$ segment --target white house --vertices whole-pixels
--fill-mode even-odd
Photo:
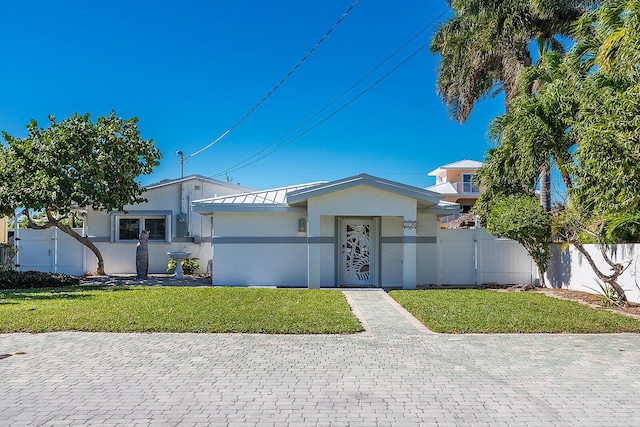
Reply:
[[[460,211],[459,204],[440,200],[442,195],[423,189],[363,174],[332,182],[313,183],[270,190],[258,191],[196,175],[149,185],[145,194],[148,202],[126,208],[126,212],[100,212],[89,210],[81,233],[89,236],[102,252],[107,274],[134,274],[136,246],[140,231],[147,228],[151,233],[149,248],[149,273],[165,273],[168,259],[167,252],[183,250],[200,259],[200,273],[212,268],[212,285],[323,287],[357,286],[413,289],[417,285],[476,286],[488,283],[535,283],[537,270],[525,250],[515,242],[490,236],[483,230],[444,230],[439,227],[439,217]],[[92,252],[64,233],[54,228],[43,230],[18,229],[18,269],[59,272],[76,275],[95,271],[96,261]]]
[[[442,201],[437,193],[368,175],[363,174],[335,181],[316,183],[234,195],[214,197],[193,202],[193,211],[211,218],[213,255],[212,285],[305,286],[310,288],[350,286],[395,287],[414,289],[417,283],[436,283],[438,266],[437,237],[440,216],[460,212],[459,204]]]
[[[248,188],[198,175],[192,175],[178,179],[166,180],[147,186],[144,196],[149,202],[125,207],[123,211],[108,212],[87,210],[84,232],[100,250],[105,260],[105,269],[107,274],[136,273],[135,257],[137,244],[141,230],[150,230],[149,249],[149,273],[162,273],[166,272],[168,257],[166,252],[181,250],[192,252],[192,257],[199,258],[201,272],[205,272],[211,257],[211,226],[209,218],[193,214],[189,206],[193,200],[254,191]],[[86,272],[95,271],[98,262],[90,251],[85,250],[86,263],[84,268]]]

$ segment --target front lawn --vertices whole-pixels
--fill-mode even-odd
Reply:
[[[499,292],[491,290],[424,290],[420,291],[391,291],[390,295],[430,329],[436,332],[447,333],[595,333],[640,332],[640,321],[626,316],[594,308],[572,301],[561,300],[533,292]]]
[[[89,286],[13,291],[0,291],[0,332],[43,332],[64,331],[137,332],[221,332],[284,334],[338,334],[359,332],[364,329],[352,313],[344,295],[339,291],[296,289],[207,288],[193,287]]]

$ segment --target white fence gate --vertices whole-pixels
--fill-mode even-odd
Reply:
[[[21,271],[34,270],[38,271],[62,273],[79,276],[84,275],[84,246],[57,228],[53,227],[44,230],[26,229],[17,229],[16,240],[18,248],[16,259],[16,270]],[[74,230],[82,234],[82,228]]]
[[[527,283],[534,284],[537,279],[537,269],[533,260],[522,246],[516,242],[508,239],[501,239],[489,234],[483,229],[464,229],[456,230],[440,229],[438,233],[438,283],[442,285],[461,285],[476,286],[493,283],[502,285]]]

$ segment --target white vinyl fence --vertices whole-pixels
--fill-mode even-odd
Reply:
[[[81,277],[85,271],[84,261],[85,259],[84,246],[71,237],[54,227],[44,230],[24,229],[18,229],[15,237],[18,248],[16,259],[16,270],[21,271],[34,270],[38,271],[64,273]],[[83,229],[75,229],[81,234]]]
[[[516,242],[506,239],[499,239],[489,234],[483,229],[472,230],[438,230],[437,241],[437,252],[438,284],[445,286],[476,286],[496,283],[501,285],[531,283],[538,282],[537,268],[525,249]],[[19,229],[16,237],[19,250],[16,257],[17,270],[34,270],[63,273],[80,276],[95,266],[86,265],[86,248],[66,234],[54,228],[43,230]],[[552,256],[546,278],[547,286],[591,292],[599,290],[595,275],[583,256],[573,246],[562,252],[560,245],[553,245]],[[629,266],[619,280],[630,301],[640,302],[640,244],[611,245],[608,250],[614,261]],[[604,272],[608,273],[608,268],[602,259],[596,245],[585,245]],[[128,265],[127,273],[135,273],[135,264]],[[167,261],[160,257],[163,264]]]
[[[535,284],[538,278],[536,265],[525,249],[515,241],[497,238],[489,234],[483,229],[440,229],[438,233],[438,284],[445,286],[449,285],[462,286],[477,286],[489,284],[507,285],[512,284]]]
[[[16,259],[16,270],[21,271],[34,270],[38,271],[63,273],[76,276],[80,276],[96,270],[97,262],[96,258],[91,251],[70,236],[56,228],[52,227],[44,230],[22,229],[17,230],[17,239],[18,251]],[[150,245],[149,274],[165,273],[168,259],[167,251],[187,250],[200,259],[200,271],[204,273],[207,267],[207,263],[211,256],[211,244],[182,243]],[[107,242],[96,242],[105,260],[106,274],[136,274],[135,260],[136,250],[136,243],[115,244]],[[83,229],[73,229],[83,235]]]

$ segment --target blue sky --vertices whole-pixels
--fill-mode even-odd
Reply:
[[[341,16],[354,0],[144,1],[25,1],[4,3],[0,31],[0,130],[16,136],[26,136],[26,124],[33,118],[46,127],[49,113],[61,119],[75,113],[89,112],[94,119],[115,110],[120,117],[138,117],[142,138],[154,140],[164,156],[153,175],[141,177],[143,185],[179,175],[178,149],[189,155],[206,146],[230,128],[276,85]],[[225,170],[235,183],[262,189],[314,181],[338,179],[363,172],[423,188],[435,182],[426,174],[440,165],[467,158],[481,161],[490,144],[486,136],[489,121],[504,110],[502,98],[480,102],[464,126],[451,121],[435,90],[437,58],[429,52],[428,47],[331,118],[268,157],[236,171],[232,167],[281,139],[379,64],[412,37],[448,9],[444,0],[362,0],[296,72],[255,112],[217,144],[184,163],[184,175],[196,173],[225,180]],[[436,23],[399,54],[300,131],[280,141],[279,146],[333,112],[383,76],[430,39]]]

